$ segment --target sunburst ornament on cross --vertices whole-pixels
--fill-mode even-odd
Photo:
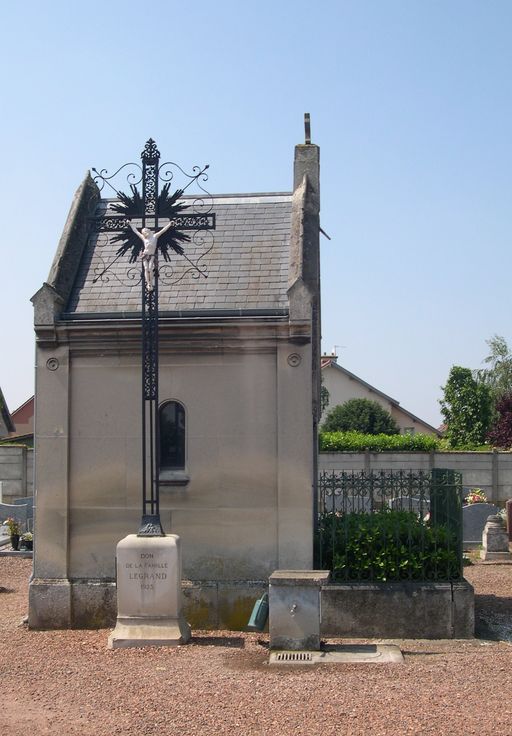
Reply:
[[[158,404],[159,353],[158,348],[159,328],[158,288],[159,284],[159,255],[165,263],[170,261],[173,254],[187,261],[197,277],[207,277],[206,271],[185,254],[185,247],[195,236],[188,233],[215,229],[215,215],[211,210],[196,212],[183,201],[184,192],[195,182],[206,181],[208,165],[202,168],[194,167],[192,175],[188,175],[176,164],[169,162],[160,165],[160,153],[153,139],[148,139],[141,154],[142,167],[137,164],[125,164],[109,177],[106,170],[93,170],[96,182],[102,190],[106,184],[116,193],[116,201],[109,206],[114,215],[92,218],[92,231],[96,233],[114,233],[111,242],[119,245],[114,259],[95,277],[94,282],[100,280],[119,259],[129,254],[129,262],[133,264],[140,262],[140,281],[142,289],[142,519],[138,536],[163,536],[164,532],[160,521],[159,466],[160,446]],[[127,194],[113,187],[112,180],[124,167],[133,167],[140,172],[140,179],[132,172],[127,178],[131,194]],[[173,176],[165,167],[174,166],[190,181],[171,195],[169,178]],[[159,192],[159,184],[164,183]],[[137,186],[142,185],[142,193]],[[140,223],[140,229],[134,222]]]

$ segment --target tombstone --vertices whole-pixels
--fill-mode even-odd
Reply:
[[[429,499],[405,496],[391,499],[388,502],[389,508],[393,510],[408,511],[413,512],[421,518],[423,518],[429,513],[430,503]]]
[[[29,496],[31,497],[27,497],[13,501],[13,505],[26,505],[27,509],[27,516],[26,521],[27,531],[33,531],[33,518],[34,500],[34,496]]]
[[[20,524],[22,533],[27,530],[28,507],[27,504],[8,504],[0,503],[0,521],[3,522],[9,517],[13,518]]]
[[[324,499],[325,508],[325,512],[352,513],[371,513],[373,509],[372,500],[370,496],[358,495],[354,495],[350,493],[345,493],[336,494],[335,492],[334,497],[331,495],[326,495]]]
[[[500,515],[490,515],[487,520],[482,537],[482,542],[483,548],[480,553],[480,557],[484,560],[496,560],[508,561],[512,557],[509,551],[509,547],[508,536]]]
[[[462,512],[463,518],[463,547],[466,549],[478,548],[482,542],[482,536],[488,517],[499,513],[499,508],[493,504],[489,503],[479,503],[463,506]]]

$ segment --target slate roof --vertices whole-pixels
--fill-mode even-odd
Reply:
[[[214,195],[212,210],[216,215],[216,229],[200,233],[204,238],[185,244],[185,254],[208,274],[207,279],[199,276],[185,259],[173,254],[170,268],[165,267],[160,258],[159,304],[161,313],[171,313],[210,310],[278,310],[285,313],[288,307],[287,290],[291,217],[291,193],[266,194]],[[111,244],[105,232],[90,237],[82,258],[66,310],[66,318],[78,318],[90,315],[112,314],[129,316],[140,311],[139,265],[131,269],[127,256],[118,260],[101,279],[93,284],[93,280],[103,268],[114,260],[118,244]],[[113,200],[101,200],[96,215],[109,214]]]

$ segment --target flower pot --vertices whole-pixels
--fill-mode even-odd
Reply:
[[[14,551],[18,551],[19,546],[20,536],[15,534],[11,535],[10,539],[12,548]]]
[[[33,549],[33,540],[24,540],[23,544],[24,544],[25,549],[28,551],[32,551]]]

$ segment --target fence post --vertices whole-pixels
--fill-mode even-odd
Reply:
[[[436,468],[431,470],[430,517],[432,526],[446,525],[450,531],[454,532],[456,536],[457,553],[459,562],[459,572],[462,577],[462,558],[463,554],[462,541],[462,474],[453,470]]]
[[[500,506],[499,478],[499,473],[498,464],[499,460],[498,451],[494,448],[492,455],[492,482],[493,498],[493,502],[496,506]]]

